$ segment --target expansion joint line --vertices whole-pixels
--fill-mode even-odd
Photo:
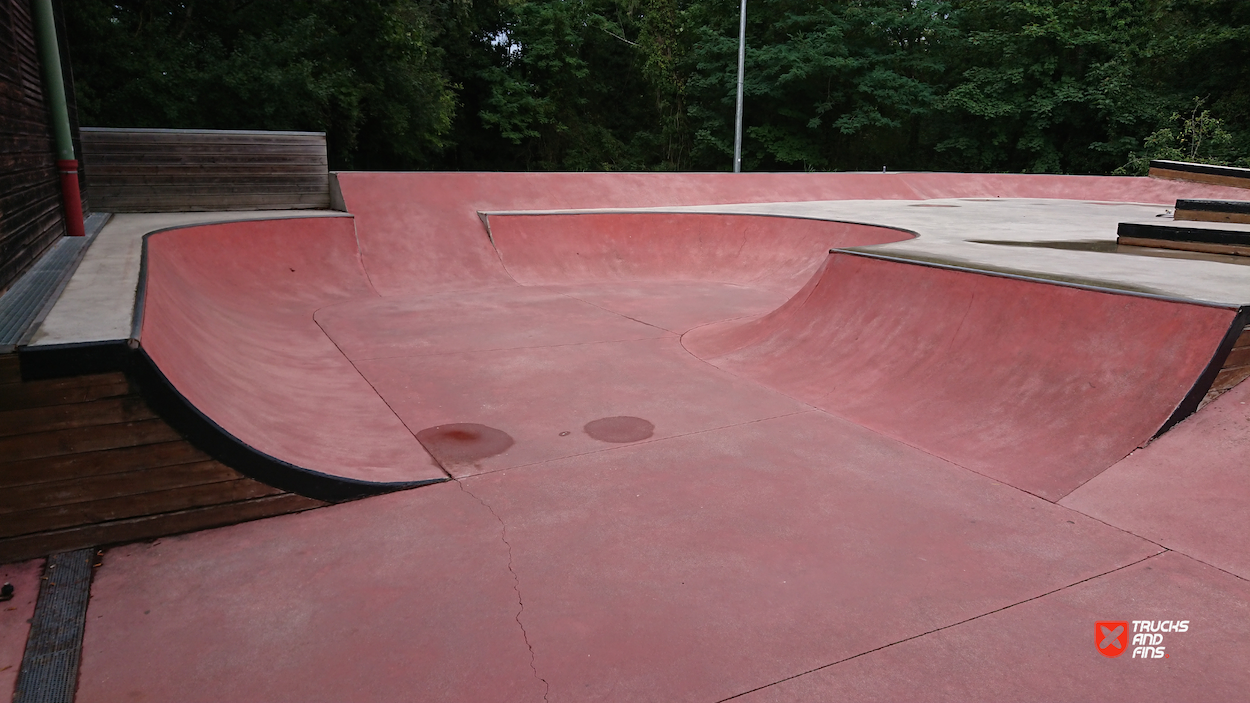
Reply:
[[[1161,548],[1160,551],[1114,568],[1053,589],[1049,591],[955,622],[904,638],[792,675],[722,699],[716,703],[725,703],[773,686],[793,680],[894,646],[966,624],[1037,600],[1132,567],[1171,552],[1168,548]]]
[[[494,518],[499,522],[501,529],[501,540],[506,548],[508,557],[507,568],[513,579],[513,587],[517,597],[518,610],[514,619],[519,627],[530,656],[530,667],[535,678],[544,685],[543,701],[548,701],[549,691],[549,683],[538,674],[534,649],[530,641],[521,617],[524,610],[524,606],[519,584],[519,577],[514,567],[513,562],[512,548],[507,538],[507,530],[506,525],[502,519],[487,502],[469,490],[461,479],[453,478],[462,491],[474,499],[491,513]]]

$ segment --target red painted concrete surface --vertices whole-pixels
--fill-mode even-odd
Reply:
[[[798,677],[736,699],[748,703],[837,700],[876,701],[1000,701],[1023,700],[1132,702],[1153,700],[1234,701],[1245,699],[1247,678],[1244,663],[1250,659],[1250,583],[1171,551],[1070,588]],[[1189,620],[1188,631],[1162,637],[1166,658],[1134,659],[1132,649],[1113,659],[1094,653],[1094,621]]]
[[[507,272],[522,285],[597,283],[624,281],[706,281],[773,288],[791,292],[801,287],[825,258],[828,249],[888,243],[912,238],[913,233],[890,228],[806,219],[768,216],[650,213],[642,214],[490,215],[491,239]]]
[[[1104,292],[836,253],[805,290],[775,312],[755,320],[704,326],[682,337],[691,353],[733,373],[753,379],[803,401],[1050,500],[1061,498],[1148,440],[1179,405],[1213,357],[1237,310]]]
[[[305,469],[364,481],[393,482],[439,479],[445,476],[313,319],[316,309],[345,300],[376,297],[359,262],[351,218],[310,218],[199,227],[158,233],[148,238],[147,279],[141,337],[143,349],[190,403],[232,435],[255,449]]]
[[[0,584],[11,583],[14,587],[14,596],[10,601],[0,602],[0,700],[12,700],[30,626],[29,620],[33,617],[44,560],[39,559],[18,563],[0,565]]]
[[[844,198],[1043,197],[1164,202],[1221,190],[1138,179],[930,174],[726,175],[584,174],[341,174],[350,218],[217,225],[153,235],[141,344],[177,388],[210,418],[250,445],[301,467],[360,480],[391,481],[454,475],[455,481],[284,517],[112,549],[95,575],[78,700],[571,700],[720,700],[744,694],[789,700],[966,698],[1219,700],[1250,685],[1245,659],[1246,585],[1236,574],[1233,534],[1200,517],[1207,489],[1248,481],[1228,468],[1176,503],[1173,516],[1189,530],[1172,545],[1128,524],[1160,497],[1143,495],[1116,514],[1096,478],[1155,431],[1194,382],[1232,316],[1222,309],[827,253],[829,247],[905,236],[896,231],[769,218],[663,217],[643,228],[635,215],[492,216],[493,245],[477,211],[674,205]],[[1191,619],[1193,636],[1176,643],[1177,660],[1105,659],[1090,641],[1094,620]],[[1166,474],[1212,436],[1198,431],[1146,449]],[[1212,461],[1231,468],[1238,435],[1224,424]],[[1175,431],[1185,431],[1239,400],[1232,393]],[[582,250],[577,223],[591,222],[598,237]],[[1136,491],[1161,490],[1125,470]],[[1244,516],[1231,501],[1216,518]]]
[[[1062,504],[1116,525],[1246,579],[1250,579],[1250,555],[1245,536],[1250,533],[1250,481],[1246,480],[1250,457],[1250,385],[1242,383],[1145,448],[1135,452],[1065,498]]]

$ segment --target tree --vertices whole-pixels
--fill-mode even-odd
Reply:
[[[455,96],[440,64],[442,53],[434,43],[440,33],[438,7],[429,1],[399,0],[354,3],[349,0],[230,0],[215,3],[163,0],[65,0],[68,39],[73,54],[81,120],[85,125],[137,127],[307,130],[327,131],[332,165],[336,167],[413,168],[441,149],[455,108]]]

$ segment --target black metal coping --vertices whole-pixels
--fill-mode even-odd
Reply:
[[[109,213],[93,213],[85,219],[86,237],[62,237],[24,274],[0,298],[0,353],[7,353],[25,342],[48,314],[73,275],[86,252],[109,218]]]
[[[95,552],[93,547],[69,552],[54,554],[47,559],[17,681],[13,703],[72,703],[75,698]]]
[[[1178,211],[1195,211],[1240,214],[1250,214],[1250,201],[1214,200],[1186,199],[1178,199],[1174,208]]]
[[[1200,243],[1239,246],[1250,246],[1250,230],[1240,230],[1190,227],[1182,225],[1169,225],[1148,223],[1119,223],[1117,231],[1117,236],[1167,241]]]
[[[1250,180],[1250,169],[1237,167],[1223,166],[1166,160],[1151,160],[1148,166],[1152,169],[1161,169],[1191,173],[1242,178]]]

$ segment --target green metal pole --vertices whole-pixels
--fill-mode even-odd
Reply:
[[[78,178],[78,164],[74,153],[54,14],[51,0],[32,0],[33,17],[50,118],[55,144],[58,169],[60,173],[67,232],[73,236],[85,235]]]

